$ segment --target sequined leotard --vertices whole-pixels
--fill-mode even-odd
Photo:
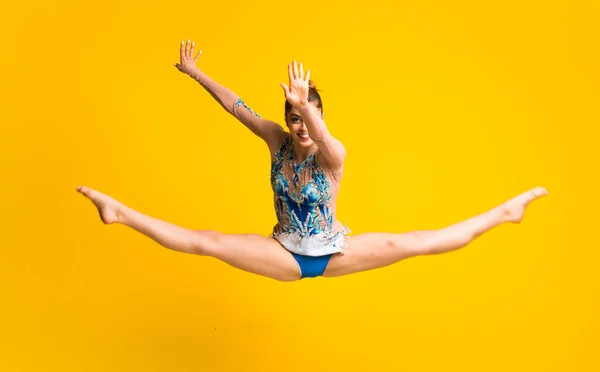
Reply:
[[[295,253],[308,256],[320,256],[333,253],[342,252],[345,245],[344,237],[350,230],[335,220],[335,206],[342,174],[330,172],[321,167],[317,159],[317,152],[313,152],[300,164],[295,164],[292,137],[287,134],[279,150],[275,155],[271,167],[271,183],[274,194],[274,203],[278,224],[274,227],[272,235],[286,248]]]

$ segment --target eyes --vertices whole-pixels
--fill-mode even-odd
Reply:
[[[302,123],[302,119],[300,117],[296,116],[292,116],[290,119],[291,122],[296,124],[297,123]]]

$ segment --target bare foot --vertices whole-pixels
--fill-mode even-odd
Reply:
[[[84,186],[77,187],[77,191],[81,193],[92,201],[97,208],[101,219],[105,224],[110,224],[123,221],[123,204],[115,200],[107,195]]]
[[[525,210],[529,203],[538,198],[547,195],[548,193],[546,189],[542,187],[538,187],[523,193],[509,200],[502,205],[506,222],[516,223],[520,223],[524,216]]]

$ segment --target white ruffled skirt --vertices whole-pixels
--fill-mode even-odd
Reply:
[[[301,237],[299,232],[275,232],[270,235],[277,240],[289,251],[300,255],[309,256],[322,256],[335,253],[345,253],[346,243],[346,235],[352,231],[346,226],[342,226],[339,231],[332,233],[325,232],[309,236]]]

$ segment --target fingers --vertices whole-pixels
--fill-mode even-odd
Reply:
[[[186,59],[191,59],[196,62],[199,58],[202,53],[202,50],[199,50],[195,57],[193,56],[194,52],[195,44],[196,43],[192,42],[188,39],[186,43],[186,41],[182,41],[180,45],[180,58],[182,62]],[[175,67],[179,68],[182,66],[177,64],[176,63]]]
[[[191,44],[188,57],[191,59],[193,59],[194,48],[195,44],[194,42],[191,42]]]
[[[200,50],[197,54],[195,58],[194,57],[194,61],[197,61],[202,53],[202,50]]]
[[[289,89],[284,83],[280,83],[280,86],[283,88],[284,92],[285,98],[288,99]]]
[[[188,71],[196,66],[195,65],[202,53],[200,49],[194,58],[194,53],[195,43],[189,39],[186,41],[181,41],[180,48],[180,59],[179,63],[174,63],[174,67],[176,67],[179,71],[184,72]]]
[[[187,42],[183,41],[181,42],[180,49],[180,56],[183,60],[183,58],[188,58],[192,59],[195,45],[196,44],[188,39]],[[196,59],[198,58],[201,52],[201,50],[195,58]]]
[[[183,41],[181,42],[180,49],[180,57],[182,61],[188,58],[189,58],[189,53],[190,41],[188,38],[187,42]]]
[[[306,77],[304,71],[303,63],[300,62],[299,64],[295,61],[293,61],[293,63],[288,65],[288,74],[290,81],[291,81],[295,79],[301,79],[304,81],[308,82],[310,78],[310,70],[307,70],[306,75]]]

